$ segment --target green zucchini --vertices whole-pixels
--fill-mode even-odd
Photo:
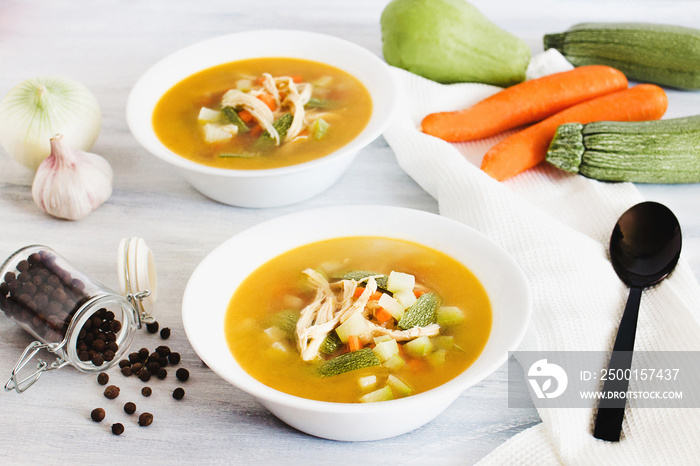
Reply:
[[[330,332],[324,339],[319,349],[322,354],[331,354],[337,350],[342,344],[339,338],[335,332]]]
[[[272,316],[271,323],[281,329],[289,338],[293,338],[296,330],[296,325],[298,320],[300,316],[300,312],[295,310],[290,309],[281,311]]]
[[[423,327],[437,322],[436,313],[441,301],[439,297],[436,293],[431,292],[422,294],[415,303],[408,307],[401,318],[398,323],[398,328],[405,330],[418,326]]]
[[[546,161],[566,171],[605,181],[628,181],[642,183],[693,183],[700,182],[700,115],[691,117],[663,120],[636,122],[596,122],[587,124],[571,123],[559,126],[547,153]]]
[[[242,120],[234,108],[226,106],[228,107],[223,107],[222,111],[231,123],[235,124],[238,128],[239,133],[246,133],[250,130],[244,121]]]
[[[544,35],[544,49],[554,48],[564,55],[574,66],[595,65],[606,65],[619,69],[631,80],[656,84],[683,89],[700,89],[700,29],[668,25],[641,23],[583,23],[574,26],[562,33]]]
[[[279,135],[280,143],[282,143],[293,121],[293,115],[290,113],[285,113],[275,121],[274,121],[272,125]],[[256,143],[258,148],[264,148],[273,144],[274,140],[268,131],[264,131],[260,136]]]
[[[365,348],[357,351],[346,353],[329,360],[325,362],[319,367],[318,372],[321,377],[326,377],[333,376],[359,369],[380,365],[380,361],[371,348]]]
[[[353,271],[349,272],[339,275],[334,278],[343,279],[361,281],[371,276],[375,278],[379,291],[386,292],[388,293],[387,289],[386,289],[388,281],[388,276],[374,272],[370,271],[358,270],[360,271]]]

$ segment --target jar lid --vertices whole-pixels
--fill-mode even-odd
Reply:
[[[138,237],[122,238],[120,243],[117,260],[118,274],[121,293],[129,298],[136,307],[140,307],[140,318],[147,323],[153,320],[153,312],[154,304],[157,298],[157,276],[154,255],[143,239]]]

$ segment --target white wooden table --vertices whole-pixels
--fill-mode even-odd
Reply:
[[[348,173],[332,189],[311,200],[284,208],[253,210],[223,206],[203,197],[178,176],[172,168],[141,149],[127,128],[124,111],[129,89],[152,63],[184,46],[203,39],[232,32],[266,28],[295,28],[335,35],[358,44],[381,56],[379,17],[386,1],[358,0],[350,2],[261,0],[254,2],[211,0],[205,2],[112,0],[100,2],[80,1],[3,0],[0,4],[0,96],[25,78],[52,73],[80,80],[97,95],[103,114],[102,132],[93,150],[108,159],[115,172],[115,190],[107,203],[81,222],[58,221],[43,214],[31,201],[32,173],[0,152],[0,261],[22,246],[35,243],[51,246],[93,277],[116,289],[116,248],[122,236],[143,236],[155,252],[159,273],[158,321],[173,330],[167,345],[183,354],[181,365],[191,371],[184,400],[177,402],[169,396],[176,383],[174,376],[149,382],[155,393],[148,399],[138,393],[143,383],[111,369],[112,380],[123,389],[119,399],[107,401],[94,377],[69,368],[48,373],[25,394],[0,392],[0,463],[157,463],[312,464],[335,463],[472,464],[519,431],[540,422],[535,409],[510,409],[507,405],[507,367],[465,392],[444,414],[423,428],[390,440],[365,443],[345,443],[317,439],[295,431],[273,417],[250,396],[229,385],[202,364],[185,338],[180,316],[181,294],[193,269],[205,255],[224,240],[250,226],[279,215],[315,207],[342,204],[387,204],[437,212],[439,206],[399,168],[390,149],[381,138],[362,151]],[[588,20],[653,21],[698,26],[700,7],[693,1],[604,2],[500,1],[473,1],[494,22],[526,40],[535,52],[540,51],[542,34],[560,31],[575,23]],[[700,185],[679,186],[639,186],[646,198],[666,203],[680,219],[684,234],[684,258],[700,276]],[[0,315],[0,375],[3,384],[21,351],[32,339],[8,319]],[[669,91],[669,117],[692,115],[700,110],[700,92]],[[129,399],[156,417],[152,426],[141,428],[120,409]],[[132,347],[152,349],[165,342],[142,331]],[[91,409],[100,406],[107,410],[107,419],[99,425],[88,419]],[[111,422],[123,422],[127,431],[119,438],[108,433]]]

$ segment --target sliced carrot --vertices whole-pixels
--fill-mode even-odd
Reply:
[[[363,287],[357,287],[354,292],[353,297],[357,299],[358,298],[359,298],[364,291],[366,289]]]
[[[262,127],[258,124],[257,124],[251,128],[249,133],[247,133],[251,135],[251,137],[256,137],[260,136],[263,132],[264,131]]]
[[[357,351],[362,348],[362,343],[358,335],[349,335],[348,338],[348,347],[351,352],[353,351]]]
[[[382,307],[378,307],[375,311],[374,315],[378,322],[383,323],[389,321],[393,316],[387,310]]]
[[[667,106],[667,98],[663,89],[653,84],[641,84],[631,88],[610,94],[578,104],[508,137],[490,149],[483,158],[481,167],[487,174],[500,181],[507,179],[537,165],[545,160],[547,150],[558,126],[565,123],[577,122],[584,124],[595,121],[642,121],[659,119],[665,113]]]
[[[248,111],[246,110],[242,110],[238,112],[238,115],[244,123],[249,123],[254,120],[254,119],[253,115]]]
[[[415,289],[414,288],[413,293],[415,296],[417,298],[426,293],[428,292],[425,290],[419,290]]]
[[[627,88],[628,82],[623,73],[611,67],[599,65],[589,65],[531,80],[509,87],[479,102],[471,107],[459,111],[433,113],[424,118],[421,126],[423,132],[450,142],[468,141],[492,136],[509,129],[542,120],[569,107],[591,99]]]
[[[299,83],[303,82],[303,79],[301,75],[293,75],[289,77],[291,77],[293,82],[295,83]]]
[[[275,110],[277,106],[273,96],[271,94],[267,93],[262,93],[257,96],[258,99],[262,101],[267,105],[269,109],[273,111]]]

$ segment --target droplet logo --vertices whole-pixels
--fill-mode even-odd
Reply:
[[[568,378],[566,373],[562,367],[556,364],[547,362],[547,359],[540,359],[531,365],[528,371],[528,380],[536,396],[541,399],[548,398],[555,398],[559,396],[565,391],[568,384]],[[553,379],[557,384],[552,388]]]

